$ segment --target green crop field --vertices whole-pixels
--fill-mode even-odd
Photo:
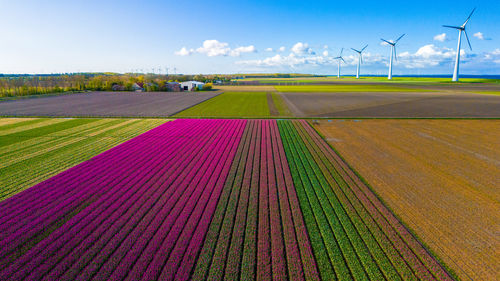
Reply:
[[[187,109],[175,115],[177,117],[257,117],[255,118],[264,117],[270,117],[271,115],[267,99],[267,92],[226,92],[222,94],[197,105]]]
[[[356,81],[365,82],[377,82],[398,83],[402,82],[435,84],[440,83],[458,83],[456,82],[452,82],[450,78],[424,77],[395,77],[394,76],[392,80],[388,80],[387,77],[360,77],[358,80],[354,77],[341,77],[340,79],[335,76],[330,76],[326,77],[310,77],[282,78],[249,78],[234,80],[237,81],[257,81],[262,84],[279,83],[310,83],[312,84],[320,82]],[[500,80],[496,79],[467,78],[466,78],[461,78],[459,84],[478,83],[500,83]]]
[[[147,119],[64,119],[32,118],[2,118],[0,122],[0,201],[84,161],[121,143],[168,121],[160,119],[151,120]]]
[[[500,95],[500,91],[472,91],[474,92],[469,92],[472,93],[479,94],[494,95]]]
[[[386,85],[365,85],[359,84],[361,85],[308,85],[286,86],[275,86],[276,89],[281,92],[424,92],[428,90],[401,87]]]

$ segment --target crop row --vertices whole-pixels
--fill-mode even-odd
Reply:
[[[195,261],[189,258],[183,261],[183,257],[196,256],[201,248],[204,236],[209,225],[245,126],[245,120],[178,120],[163,125],[120,145],[2,202],[0,209],[3,214],[11,214],[0,219],[5,223],[0,224],[0,259],[3,263],[0,272],[0,279],[54,279],[103,280],[174,279],[178,269],[193,266]]]
[[[192,280],[318,280],[319,276],[300,208],[276,122],[268,120],[253,120],[248,123],[230,175],[221,197],[193,275]]]
[[[0,126],[0,130],[3,134],[1,138],[7,142],[0,149],[0,201],[13,195],[60,172],[86,160],[106,150],[165,122],[164,120],[150,120],[82,119],[83,121],[66,125],[67,120],[62,119],[57,123],[51,123],[44,119],[29,119],[11,124]],[[49,130],[43,128],[49,126]]]
[[[406,280],[428,279],[450,280],[450,276],[439,264],[417,241],[371,191],[324,142],[305,121],[278,121],[296,187],[322,277],[328,279],[348,280],[352,279],[371,280]]]

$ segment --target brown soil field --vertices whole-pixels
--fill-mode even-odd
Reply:
[[[330,117],[334,118],[381,117],[407,117],[411,118],[428,117],[500,117],[500,96],[494,95],[489,95],[442,92],[437,93],[429,92],[402,92],[380,93],[373,92],[369,93],[321,93],[310,92],[306,93],[281,93],[291,111],[298,117]]]
[[[165,117],[173,115],[187,108],[202,102],[219,94],[221,92],[146,92],[142,93],[132,92],[93,92],[89,93],[82,93],[28,98],[16,100],[8,100],[0,102],[0,116],[74,116],[91,117],[95,116],[106,117]]]
[[[315,126],[356,171],[360,173],[376,192],[388,205],[462,280],[498,280],[500,273],[500,120],[321,120]]]

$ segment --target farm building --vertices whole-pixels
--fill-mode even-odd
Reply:
[[[180,83],[176,82],[168,82],[166,86],[167,86],[167,91],[179,92],[183,90],[183,88],[182,88]]]
[[[182,82],[181,84],[181,88],[185,91],[195,91],[196,89],[201,90],[203,89],[204,83],[196,81],[188,81],[186,82]]]
[[[134,83],[132,86],[132,87],[134,91],[142,91],[144,90],[143,85],[144,87],[144,84],[140,82],[136,82],[138,83]]]

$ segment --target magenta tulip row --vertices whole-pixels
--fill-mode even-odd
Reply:
[[[245,126],[246,120],[177,120],[169,122],[62,173],[1,203],[0,213],[7,215],[1,217],[0,244],[0,259],[9,262],[0,268],[0,279],[23,279],[40,280],[69,279],[86,280],[90,279],[105,280],[174,279],[179,267],[193,267],[197,255],[201,247]]]

